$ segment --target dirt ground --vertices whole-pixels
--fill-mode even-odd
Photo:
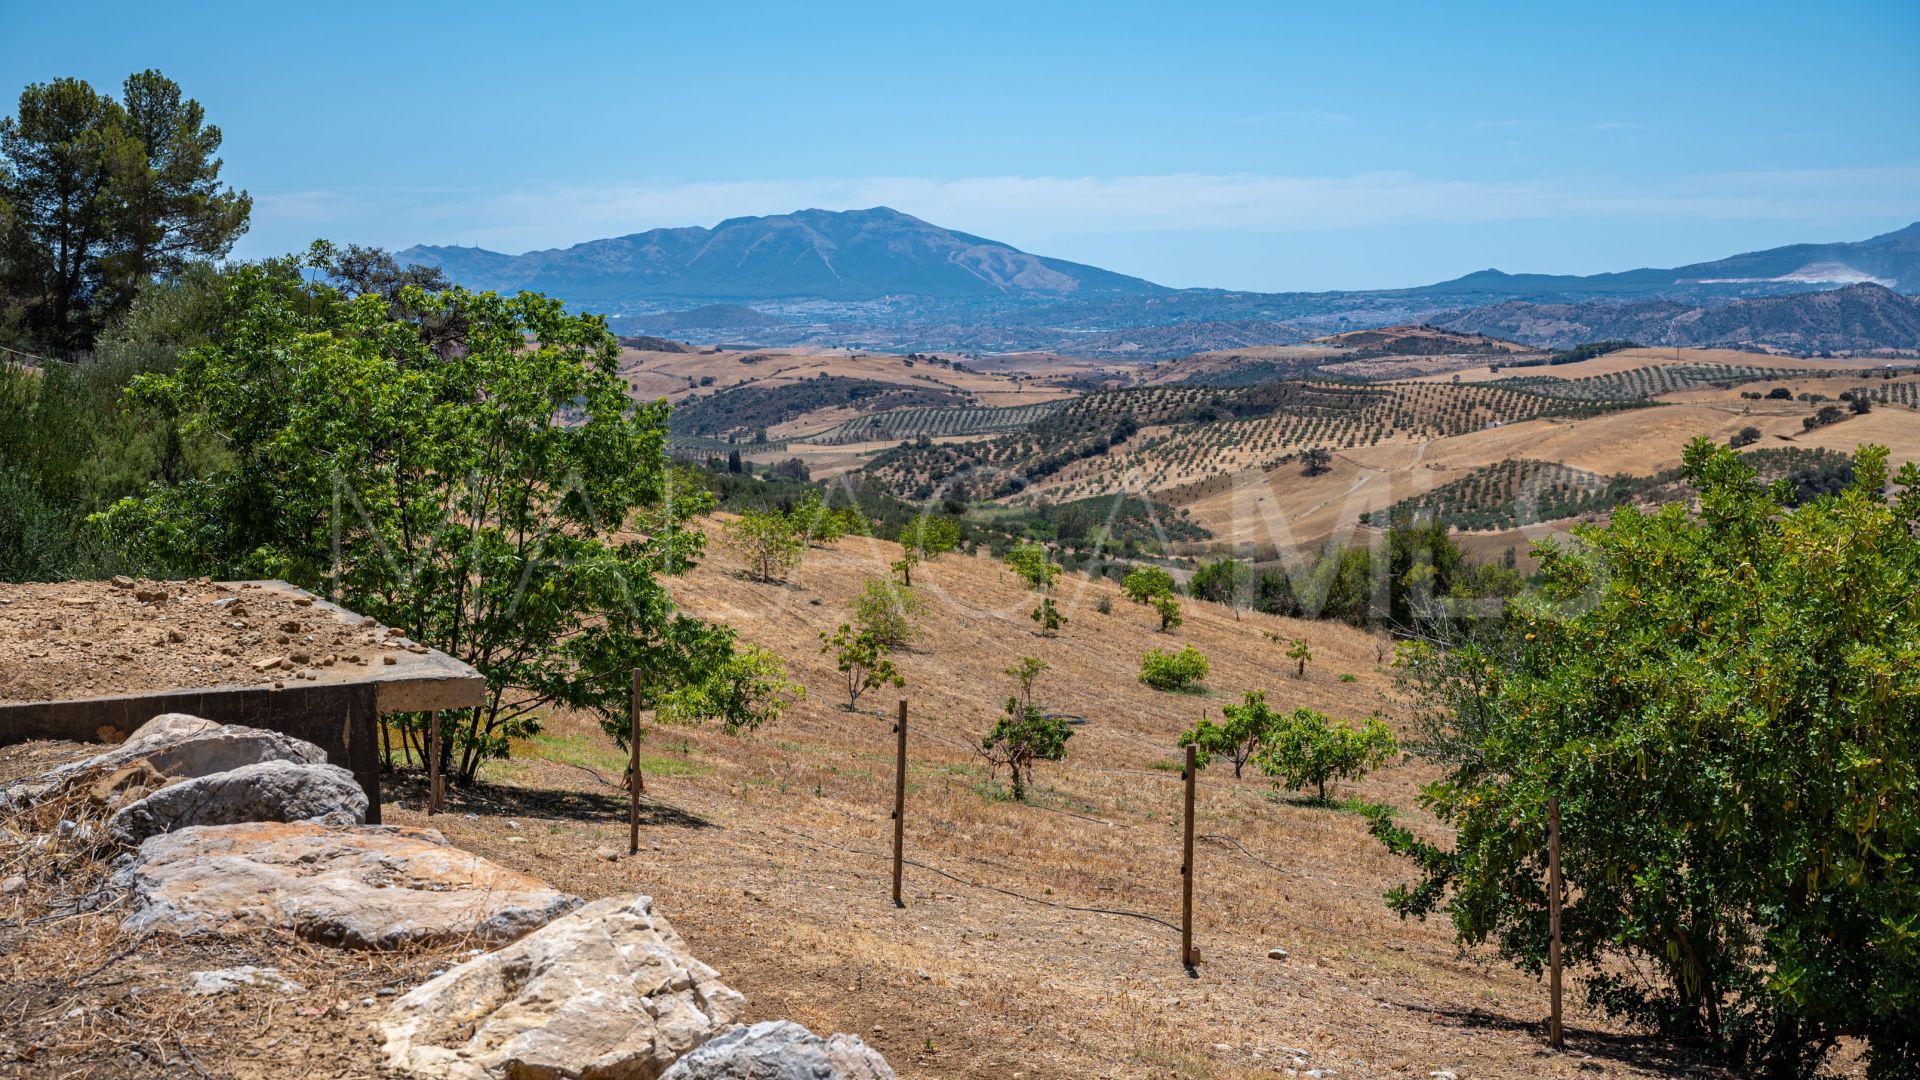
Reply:
[[[351,618],[303,593],[247,583],[116,581],[0,585],[0,703],[98,697],[176,688],[282,685],[291,680],[338,681],[392,674],[418,663],[411,658],[427,650],[367,620]]]
[[[749,997],[751,1019],[789,1017],[817,1030],[860,1033],[905,1077],[1547,1077],[1720,1075],[1669,1047],[1588,1013],[1573,982],[1565,1053],[1544,1048],[1545,987],[1485,953],[1460,953],[1444,924],[1400,921],[1379,897],[1411,874],[1369,837],[1354,800],[1390,804],[1418,832],[1441,831],[1414,803],[1428,766],[1404,763],[1338,789],[1327,807],[1216,763],[1200,775],[1196,863],[1198,969],[1179,965],[1179,732],[1248,688],[1265,688],[1271,703],[1404,722],[1389,694],[1384,640],[1344,626],[1295,622],[1185,602],[1186,623],[1171,633],[1109,586],[1065,580],[1060,595],[1070,622],[1053,640],[1033,633],[1031,595],[993,562],[953,554],[917,569],[921,635],[899,661],[907,686],[863,695],[855,713],[816,635],[847,617],[847,599],[899,549],[851,537],[815,551],[788,584],[752,583],[722,551],[674,589],[684,606],[784,655],[809,696],[773,726],[736,738],[708,728],[656,728],[642,746],[648,789],[639,858],[606,861],[595,849],[626,844],[623,756],[586,716],[559,714],[429,822],[412,773],[389,783],[386,821],[440,828],[456,843],[584,896],[651,893],[697,954]],[[457,950],[392,957],[322,953],[274,940],[189,945],[116,939],[112,913],[49,917],[53,896],[38,884],[0,904],[0,1075],[361,1076],[374,1072],[368,1017],[384,996],[459,958]],[[1051,711],[1081,717],[1063,763],[1039,765],[1029,803],[1013,803],[971,749],[1014,686],[1003,671],[1024,654],[1047,661],[1035,695]],[[276,964],[307,991],[189,999],[177,990],[184,972],[235,963]],[[894,705],[905,696],[911,713],[904,908],[889,901]],[[1204,693],[1159,693],[1136,681],[1141,652],[1191,642],[1212,660]],[[0,750],[0,776],[41,768],[55,747]],[[1307,677],[1297,680],[1268,631],[1312,644]]]

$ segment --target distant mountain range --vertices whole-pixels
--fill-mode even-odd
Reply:
[[[1002,351],[1040,349],[1108,356],[1169,357],[1200,350],[1291,343],[1332,331],[1426,321],[1545,346],[1624,336],[1650,344],[1757,345],[1784,351],[1920,349],[1907,293],[1920,292],[1920,223],[1860,242],[1790,245],[1687,266],[1579,276],[1481,272],[1411,289],[1275,294],[1167,287],[1087,265],[1049,258],[880,207],[729,219],[712,228],[668,228],[513,256],[474,248],[414,246],[397,254],[401,261],[438,267],[468,288],[549,292],[579,307],[608,313],[619,331],[765,344]]]
[[[1648,346],[1759,347],[1779,352],[1858,351],[1920,348],[1920,297],[1902,295],[1878,284],[1860,283],[1833,290],[1732,301],[1718,306],[1693,306],[1676,302],[1542,304],[1511,300],[1432,320],[1444,329],[1480,333],[1553,348],[1600,340],[1632,340]]]

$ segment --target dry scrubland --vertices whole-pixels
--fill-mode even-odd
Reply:
[[[1177,922],[1179,841],[1175,738],[1201,713],[1258,686],[1280,705],[1309,705],[1347,719],[1381,711],[1399,727],[1377,637],[1343,626],[1276,619],[1187,602],[1187,623],[1169,634],[1110,586],[1065,582],[1070,624],[1056,640],[1031,632],[1031,593],[987,559],[947,556],[916,574],[929,606],[915,650],[899,660],[912,710],[908,839],[909,865],[904,911],[887,901],[893,742],[886,717],[901,693],[872,691],[852,715],[815,634],[839,622],[858,583],[899,553],[892,544],[853,538],[814,552],[789,585],[752,583],[721,553],[675,589],[685,606],[785,655],[810,697],[777,725],[743,740],[704,731],[654,730],[646,745],[655,807],[638,864],[597,862],[589,852],[621,837],[616,792],[585,769],[616,779],[621,759],[582,718],[556,717],[548,733],[495,773],[517,785],[441,823],[458,842],[588,896],[635,887],[654,893],[694,948],[751,998],[755,1014],[862,1033],[907,1077],[1258,1077],[1319,1068],[1340,1076],[1654,1076],[1673,1064],[1654,1047],[1573,1009],[1570,1053],[1544,1055],[1537,1027],[1547,1008],[1543,986],[1485,957],[1459,956],[1443,926],[1401,922],[1378,899],[1406,870],[1383,854],[1356,813],[1313,806],[1218,764],[1201,775],[1198,940],[1205,961],[1193,979],[1177,965],[1177,932],[1146,919],[1071,908],[1124,910]],[[1002,671],[1025,653],[1049,662],[1038,693],[1049,710],[1083,716],[1063,764],[1042,764],[1032,806],[995,798],[967,744],[987,729],[1012,684]],[[1136,682],[1141,651],[1192,642],[1214,662],[1204,695],[1158,693]],[[1411,821],[1431,821],[1410,807],[1424,766],[1406,764],[1337,792],[1399,806]],[[1295,680],[1265,629],[1308,638],[1316,655],[1305,680]],[[533,813],[548,798],[589,812]],[[499,812],[518,814],[519,830],[501,829]]]
[[[607,861],[594,852],[625,840],[620,754],[587,716],[561,715],[429,822],[417,784],[402,778],[388,790],[388,822],[439,827],[456,843],[588,898],[637,891],[654,894],[694,950],[751,999],[751,1017],[789,1017],[818,1030],[860,1032],[907,1077],[1260,1077],[1282,1075],[1521,1077],[1665,1075],[1682,1066],[1661,1047],[1572,1008],[1569,1052],[1542,1050],[1543,986],[1488,957],[1458,954],[1444,926],[1399,921],[1378,894],[1406,876],[1347,810],[1318,807],[1218,765],[1202,774],[1199,807],[1197,978],[1176,961],[1178,896],[1177,732],[1246,688],[1266,688],[1276,705],[1309,705],[1348,719],[1379,711],[1404,730],[1404,714],[1389,701],[1381,639],[1350,627],[1248,616],[1189,601],[1186,624],[1169,635],[1109,585],[1063,584],[1071,622],[1058,639],[1037,638],[1026,615],[1033,599],[995,562],[953,555],[920,568],[928,608],[915,649],[900,658],[912,706],[908,846],[905,910],[890,906],[887,875],[892,739],[885,716],[845,711],[839,675],[817,651],[816,633],[837,623],[862,579],[899,555],[894,545],[854,537],[815,551],[788,585],[749,582],[723,552],[674,588],[685,606],[785,655],[811,695],[775,726],[739,739],[705,729],[654,729],[643,748],[650,789],[640,859]],[[459,947],[393,955],[343,954],[269,936],[213,942],[132,942],[115,936],[116,913],[68,914],[38,885],[0,899],[0,1076],[364,1076],[376,1073],[371,1019],[387,998],[465,954]],[[1042,764],[1032,805],[1011,804],[987,782],[968,743],[988,727],[1011,683],[1001,672],[1023,653],[1048,661],[1038,695],[1050,710],[1083,716],[1063,764]],[[1135,681],[1139,653],[1191,641],[1213,660],[1205,694],[1161,694]],[[278,966],[307,990],[194,999],[179,991],[184,972],[247,963]],[[1393,805],[1425,832],[1437,827],[1411,806],[1427,767],[1405,763],[1335,793]],[[37,744],[0,751],[0,775],[31,773],[79,748]],[[1316,658],[1299,681],[1264,631],[1308,638]],[[5,874],[46,857],[13,840],[0,846]],[[874,691],[860,704],[889,713],[898,694]],[[68,894],[100,869],[77,859]]]

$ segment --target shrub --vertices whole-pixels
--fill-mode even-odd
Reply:
[[[771,511],[743,510],[737,519],[723,526],[723,543],[746,562],[749,573],[758,580],[770,583],[784,581],[801,562],[807,543],[805,537],[787,516]]]
[[[1739,448],[1747,446],[1759,441],[1763,434],[1761,430],[1756,426],[1749,425],[1744,427],[1734,436],[1729,441],[1729,445],[1734,448]]]
[[[914,618],[922,605],[918,596],[910,587],[880,578],[868,578],[859,594],[850,602],[854,612],[854,623],[860,632],[868,634],[888,649],[899,649],[906,645],[916,632]]]
[[[1278,779],[1288,790],[1298,790],[1309,785],[1317,786],[1317,801],[1326,803],[1329,781],[1361,778],[1398,752],[1396,738],[1378,718],[1370,718],[1357,728],[1331,722],[1327,716],[1311,709],[1301,708],[1276,722],[1265,746],[1256,754],[1256,763],[1263,772]]]
[[[1172,593],[1162,593],[1153,598],[1151,603],[1160,619],[1160,632],[1167,632],[1183,623],[1183,618],[1178,601]]]
[[[1103,594],[1096,599],[1095,608],[1098,613],[1105,615],[1112,613],[1112,603],[1110,597]]]
[[[1619,509],[1608,526],[1580,528],[1580,546],[1543,550],[1543,592],[1519,605],[1512,620],[1448,647],[1409,646],[1402,674],[1428,710],[1426,748],[1449,763],[1449,775],[1425,788],[1421,801],[1457,833],[1443,848],[1376,821],[1375,834],[1418,865],[1422,877],[1389,897],[1408,916],[1446,911],[1462,944],[1492,940],[1519,966],[1538,973],[1545,960],[1544,827],[1548,794],[1561,798],[1566,958],[1586,975],[1587,998],[1606,1012],[1705,1043],[1744,1075],[1810,1076],[1838,1038],[1862,1040],[1870,1076],[1911,1076],[1920,1061],[1920,1026],[1913,1022],[1920,953],[1913,945],[1920,881],[1908,868],[1920,850],[1920,608],[1908,602],[1920,564],[1920,467],[1905,465],[1889,500],[1886,449],[1862,447],[1851,487],[1790,512],[1738,454],[1697,439],[1684,453],[1685,475],[1699,489],[1699,508]]]
[[[1198,762],[1203,766],[1215,755],[1225,756],[1232,761],[1234,778],[1239,778],[1246,763],[1268,740],[1281,717],[1266,706],[1263,691],[1247,691],[1242,704],[1222,706],[1223,721],[1218,724],[1203,718],[1195,728],[1181,735],[1179,746],[1196,745]]]
[[[1188,690],[1198,685],[1207,675],[1210,669],[1209,661],[1189,643],[1176,652],[1171,653],[1155,648],[1142,655],[1139,681],[1157,689],[1171,691]]]

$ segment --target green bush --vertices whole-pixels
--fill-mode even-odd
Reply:
[[[1182,747],[1191,744],[1197,746],[1197,759],[1203,767],[1214,756],[1225,756],[1232,762],[1235,779],[1240,777],[1244,766],[1271,736],[1282,717],[1266,706],[1263,691],[1247,691],[1241,705],[1228,704],[1222,707],[1223,721],[1217,724],[1203,717],[1195,728],[1183,734],[1179,742]]]
[[[1920,607],[1911,602],[1920,571],[1920,468],[1904,466],[1889,500],[1886,450],[1862,447],[1851,487],[1788,511],[1786,484],[1765,487],[1735,452],[1697,439],[1683,456],[1699,507],[1620,508],[1609,526],[1579,529],[1581,546],[1543,548],[1541,592],[1520,601],[1510,622],[1444,648],[1415,644],[1402,655],[1403,677],[1427,708],[1426,748],[1451,766],[1421,799],[1456,835],[1444,847],[1376,822],[1390,849],[1416,860],[1423,877],[1390,895],[1403,914],[1447,913],[1462,943],[1496,942],[1504,956],[1537,973],[1546,959],[1545,826],[1548,795],[1562,800],[1565,954],[1597,1008],[1706,1045],[1750,1075],[1810,1076],[1838,1038],[1861,1039],[1873,1077],[1915,1076],[1920,1059],[1920,877],[1910,869],[1920,850]]]
[[[1263,772],[1278,779],[1289,790],[1299,790],[1309,785],[1316,786],[1318,802],[1327,802],[1327,786],[1330,781],[1361,778],[1398,752],[1397,740],[1378,718],[1370,718],[1357,728],[1335,723],[1315,710],[1300,708],[1273,724],[1270,734],[1254,760]]]
[[[870,635],[888,649],[899,649],[908,644],[917,630],[914,620],[921,607],[921,601],[912,588],[883,578],[867,578],[861,591],[851,602],[856,628]]]
[[[1142,655],[1139,681],[1157,689],[1171,691],[1188,690],[1198,685],[1208,674],[1210,667],[1207,658],[1190,644],[1183,646],[1178,652],[1170,653],[1155,647]]]

